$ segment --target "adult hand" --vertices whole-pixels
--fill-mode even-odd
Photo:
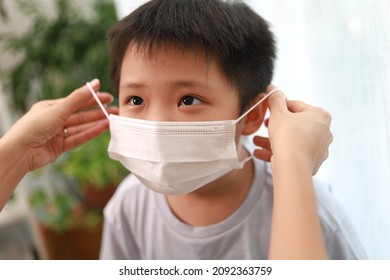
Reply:
[[[100,108],[96,108],[96,102],[85,85],[75,91],[65,98],[43,101],[37,103],[18,121],[14,125],[4,136],[4,140],[10,139],[11,144],[24,151],[25,158],[27,165],[28,172],[42,167],[55,160],[64,152],[71,150],[83,144],[96,137],[106,130],[109,124],[107,119]],[[99,98],[104,105],[112,102],[113,98],[109,93],[98,93]],[[100,89],[100,82],[96,79],[91,82],[92,87],[97,91]],[[107,109],[109,113],[118,114],[118,108],[112,107]]]
[[[262,148],[255,150],[254,156],[265,161],[269,161],[272,163],[279,158],[281,163],[286,158],[295,159],[297,163],[304,164],[311,171],[313,176],[318,170],[323,161],[327,158],[329,153],[328,149],[333,139],[330,129],[331,119],[331,115],[326,111],[318,107],[314,107],[299,101],[291,101],[286,99],[282,92],[279,91],[272,94],[268,99],[268,106],[270,110],[270,116],[266,123],[268,127],[269,137],[255,136],[253,140],[254,144]],[[275,88],[272,84],[267,90],[268,93]]]

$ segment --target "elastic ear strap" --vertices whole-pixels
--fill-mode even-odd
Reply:
[[[278,90],[280,89],[276,88],[274,89],[268,93],[254,105],[246,112],[238,118],[235,122],[236,123],[240,122],[243,118],[244,118],[255,108],[260,104],[272,94],[277,91],[280,91]]]
[[[96,93],[88,81],[86,84],[86,85],[91,93],[92,95],[95,99],[103,112],[106,116],[109,121],[110,119],[109,115],[108,113],[103,105],[99,99]]]

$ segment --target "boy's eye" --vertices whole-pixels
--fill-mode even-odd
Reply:
[[[193,96],[186,96],[182,98],[179,105],[184,106],[194,105],[201,104],[202,101],[199,99]]]
[[[138,96],[131,96],[133,97],[129,98],[128,102],[130,105],[139,106],[144,104],[144,103],[143,99]]]

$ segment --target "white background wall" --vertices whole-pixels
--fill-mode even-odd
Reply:
[[[330,182],[335,194],[344,205],[353,221],[369,257],[373,259],[390,259],[390,176],[388,127],[390,111],[390,39],[390,4],[388,0],[292,0],[253,0],[247,2],[270,22],[278,40],[279,54],[274,82],[292,99],[296,98],[327,109],[333,116],[332,130],[334,134],[334,142],[331,146],[329,159],[322,167],[319,176]]]

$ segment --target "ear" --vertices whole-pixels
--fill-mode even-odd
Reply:
[[[264,120],[265,115],[267,111],[268,105],[267,99],[257,106],[245,117],[243,126],[242,135],[250,135],[256,132],[261,126]],[[260,93],[257,97],[257,98],[253,100],[249,107],[250,108],[256,104],[259,100],[265,96],[265,94],[264,93]]]

